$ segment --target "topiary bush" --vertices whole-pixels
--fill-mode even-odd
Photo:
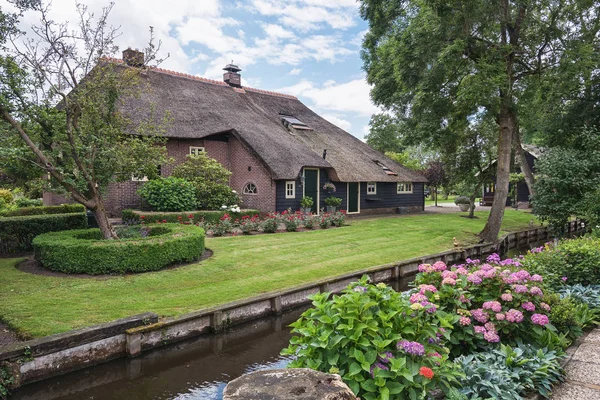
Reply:
[[[7,205],[12,203],[14,198],[12,193],[10,190],[4,189],[0,189],[0,204],[2,204]]]
[[[39,215],[7,217],[0,217],[0,253],[11,253],[31,250],[32,246],[32,241],[37,235],[50,232],[87,228],[87,218],[85,213],[80,213],[61,214]]]
[[[149,181],[142,186],[138,191],[140,195],[151,207],[154,211],[187,211],[196,209],[196,198],[194,185],[184,179],[172,177],[167,177]]]
[[[33,242],[35,257],[42,265],[50,270],[73,274],[116,274],[145,272],[159,270],[175,263],[190,262],[200,259],[205,248],[204,242],[205,233],[202,228],[192,225],[168,224],[162,225],[149,225],[139,228],[150,230],[145,237],[138,237],[115,240],[102,240],[99,229],[78,230],[48,233],[36,237]],[[151,232],[156,231],[156,236]]]
[[[0,213],[0,216],[5,217],[19,216],[42,215],[62,214],[77,213],[84,213],[86,210],[84,206],[80,204],[61,204],[63,205],[49,206],[35,206],[20,208],[6,212]]]
[[[560,288],[565,282],[571,285],[580,284],[585,285],[596,284],[600,284],[600,239],[591,237],[578,238],[560,241],[556,247],[546,246],[544,250],[540,252],[529,252],[522,261],[523,267],[532,273],[536,273],[544,276],[545,280],[545,284],[555,289]]]

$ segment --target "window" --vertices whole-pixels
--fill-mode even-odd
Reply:
[[[375,163],[382,168],[384,172],[388,175],[398,176],[397,175],[397,173],[396,173],[391,170],[386,166],[382,163],[376,160],[374,160]]]
[[[398,183],[397,186],[397,192],[398,194],[405,193],[413,193],[413,187],[412,183]]]
[[[147,176],[139,177],[132,175],[131,180],[131,181],[138,182],[144,182],[148,181],[148,177]]]
[[[248,183],[244,186],[243,190],[243,194],[257,194],[257,186],[253,183]]]
[[[377,186],[376,182],[367,182],[367,195],[375,195],[377,192]]]
[[[296,118],[290,115],[280,114],[281,119],[284,126],[287,128],[291,127],[296,129],[303,130],[312,130],[312,128],[311,128],[303,122]]]
[[[285,188],[286,195],[286,199],[294,199],[295,197],[295,181],[286,181],[286,190]]]
[[[189,149],[189,154],[192,155],[197,156],[201,153],[203,153],[205,152],[205,148],[204,147],[200,147],[190,146]]]

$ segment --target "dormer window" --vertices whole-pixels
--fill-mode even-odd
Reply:
[[[394,172],[382,163],[376,160],[374,160],[375,163],[382,168],[384,172],[388,175],[398,176],[396,175],[398,174]]]
[[[304,130],[313,130],[310,127],[295,117],[290,115],[280,114],[281,120],[284,126],[289,129],[290,127],[295,129]]]

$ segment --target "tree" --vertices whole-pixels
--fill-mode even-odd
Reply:
[[[560,147],[551,148],[537,160],[536,165],[539,177],[536,183],[537,195],[532,201],[533,205],[533,212],[542,220],[548,222],[560,232],[570,218],[574,215],[585,218],[594,224],[600,220],[600,216],[596,213],[600,210],[600,197],[596,196],[600,193],[600,131],[596,128],[585,128],[577,135],[578,139],[576,148]]]
[[[385,155],[389,158],[404,166],[413,170],[419,171],[423,169],[422,160],[415,158],[408,150],[400,153],[394,152],[386,152]]]
[[[437,192],[439,187],[445,185],[447,182],[447,177],[445,169],[443,163],[438,160],[429,162],[428,166],[424,171],[424,176],[429,182],[429,186],[433,188],[433,192],[435,199],[435,206],[438,207],[438,196]]]
[[[111,182],[130,180],[132,175],[153,177],[157,175],[157,166],[168,162],[162,134],[168,117],[157,118],[146,110],[134,110],[140,117],[134,122],[120,112],[120,106],[130,98],[138,95],[146,89],[139,78],[140,72],[150,62],[155,61],[160,42],[156,47],[150,29],[150,41],[145,53],[145,64],[139,68],[121,66],[107,60],[119,49],[113,44],[119,30],[108,26],[108,17],[113,4],[105,7],[97,18],[88,12],[85,6],[77,4],[79,19],[77,28],[52,21],[48,16],[49,8],[39,3],[34,8],[39,13],[41,24],[32,28],[31,36],[21,44],[17,32],[9,32],[8,36],[12,45],[9,53],[0,58],[0,116],[2,137],[0,152],[3,157],[34,166],[49,179],[47,189],[68,196],[93,211],[104,238],[118,238],[108,219],[102,197],[103,192]],[[13,138],[19,138],[19,146],[5,146]]]
[[[392,117],[386,114],[374,114],[371,118],[369,123],[370,131],[365,137],[367,143],[373,148],[383,153],[388,152],[401,153],[404,149],[401,140],[399,127]]]
[[[381,0],[362,0],[360,13],[369,23],[369,30],[363,43],[363,56],[368,82],[373,85],[372,96],[375,103],[396,114],[402,126],[415,142],[428,142],[433,148],[440,149],[448,131],[466,129],[472,117],[482,114],[496,121],[497,175],[496,193],[488,221],[480,236],[487,241],[496,241],[504,214],[504,208],[508,193],[511,153],[513,149],[517,154],[528,185],[533,190],[533,179],[520,145],[519,115],[527,105],[519,101],[525,89],[553,69],[578,40],[584,37],[585,27],[593,25],[597,15],[594,3],[578,0],[553,2],[504,0],[493,2],[477,0],[468,2],[417,0],[391,1]]]

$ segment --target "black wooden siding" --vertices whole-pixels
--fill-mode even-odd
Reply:
[[[397,194],[397,183],[389,182],[381,182],[377,183],[377,195],[367,195],[366,190],[367,182],[360,182],[360,209],[367,209],[386,208],[399,207],[412,207],[417,206],[424,207],[424,183],[413,183],[413,194]],[[285,199],[285,187],[286,181],[282,180],[276,180],[276,211],[281,212],[290,208],[295,211],[300,209],[300,202],[303,195],[303,190],[300,179],[296,179],[296,186],[295,199]],[[330,194],[322,189],[324,184],[330,181],[326,170],[321,169],[319,185],[320,191],[320,208],[326,208],[325,199],[330,196],[342,198],[341,210],[346,210],[348,189],[347,183],[343,182],[333,182],[336,187],[336,192]]]
[[[517,189],[517,202],[529,202],[529,198],[530,194],[527,186],[524,181],[518,184]],[[536,158],[530,154],[531,153],[526,152],[526,158],[530,168],[534,174],[536,171],[535,164]],[[510,192],[513,184],[509,184],[509,196],[506,202],[506,206],[512,206],[512,201],[510,197]],[[483,196],[494,196],[495,192],[487,192],[484,190]],[[521,169],[515,164],[513,171],[516,173],[521,173]],[[492,182],[496,185],[496,177],[495,174],[492,178]]]

